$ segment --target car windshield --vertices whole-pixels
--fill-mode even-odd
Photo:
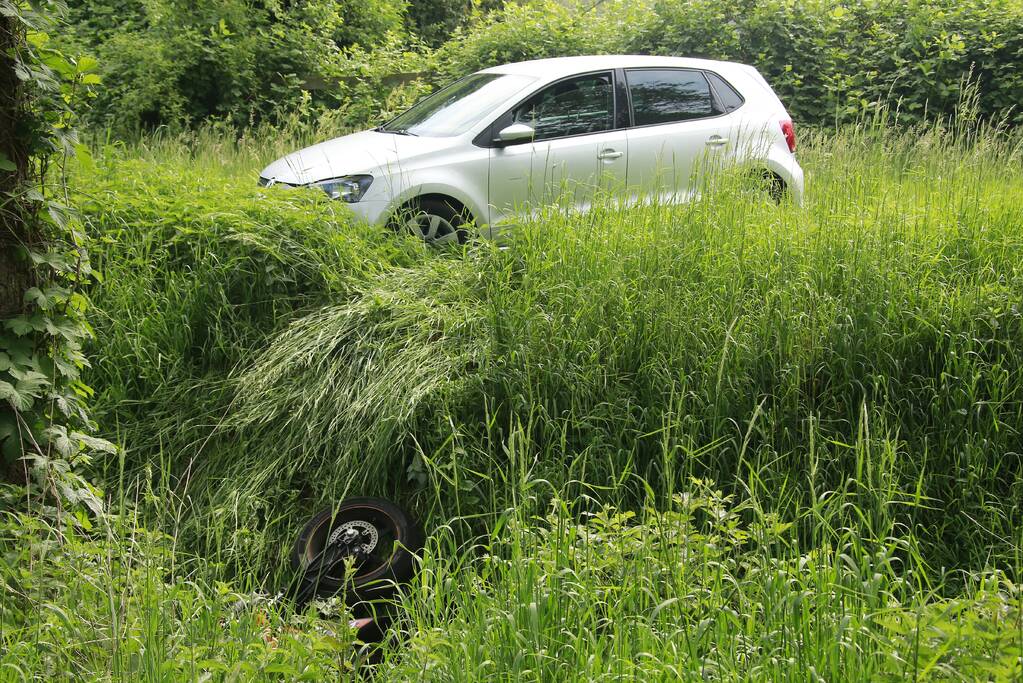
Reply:
[[[449,137],[462,134],[533,81],[533,77],[490,73],[478,73],[466,77],[448,86],[419,102],[394,119],[377,129],[382,132],[386,132],[433,137]]]

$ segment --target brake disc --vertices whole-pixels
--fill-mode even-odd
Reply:
[[[364,554],[369,554],[377,545],[379,536],[376,528],[368,522],[360,520],[353,520],[344,523],[336,528],[331,534],[328,540],[328,545],[332,545],[338,542],[342,535],[350,529],[356,531],[359,535],[359,541],[354,548]]]

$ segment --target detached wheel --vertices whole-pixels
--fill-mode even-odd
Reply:
[[[464,226],[470,221],[467,216],[446,201],[438,200],[420,200],[409,204],[395,217],[394,224],[399,231],[404,231],[417,237],[428,243],[437,245],[462,243],[466,240],[467,232]]]
[[[313,516],[298,535],[291,553],[291,567],[315,596],[328,597],[347,589],[346,600],[349,604],[386,597],[394,593],[397,584],[408,582],[414,576],[416,567],[413,554],[422,549],[424,541],[422,532],[405,511],[387,500],[369,497],[347,499],[339,507],[325,509]],[[356,550],[350,576],[345,574],[346,562],[340,561],[320,566],[316,562],[329,547],[336,548],[341,539],[356,539],[348,546]]]

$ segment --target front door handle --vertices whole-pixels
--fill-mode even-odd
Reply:
[[[601,150],[598,155],[598,159],[603,160],[612,160],[620,157],[624,154],[615,150],[611,148],[606,148],[608,149]]]
[[[713,135],[705,143],[707,146],[718,147],[726,145],[728,143],[728,139],[717,135]]]

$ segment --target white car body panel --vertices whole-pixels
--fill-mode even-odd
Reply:
[[[513,219],[517,216],[535,212],[546,205],[567,201],[574,210],[583,211],[589,209],[598,187],[610,188],[626,182],[627,140],[624,129],[496,148],[491,148],[489,201],[490,205],[489,222],[493,224]]]
[[[360,200],[347,205],[369,223],[384,224],[407,202],[423,195],[440,195],[460,202],[480,226],[511,221],[552,201],[568,198],[573,208],[586,211],[598,186],[618,190],[625,188],[626,201],[685,202],[693,193],[701,171],[718,164],[751,163],[778,175],[797,204],[803,200],[803,172],[787,144],[779,123],[790,118],[782,104],[755,67],[730,62],[653,56],[596,56],[546,59],[492,67],[479,73],[527,75],[535,79],[504,106],[494,109],[462,133],[445,138],[364,131],[316,144],[270,163],[260,174],[264,184],[304,185],[351,175],[370,175],[374,179]],[[693,120],[634,127],[503,146],[478,146],[473,141],[518,102],[563,78],[589,72],[633,68],[697,69],[714,72],[733,86],[746,102],[729,114]]]
[[[630,152],[627,177],[628,197],[631,201],[667,203],[675,203],[687,200],[699,186],[700,179],[709,169],[719,163],[724,155],[728,154],[729,126],[720,117],[667,124],[638,127],[627,130],[629,148]],[[725,141],[721,146],[707,143]]]

